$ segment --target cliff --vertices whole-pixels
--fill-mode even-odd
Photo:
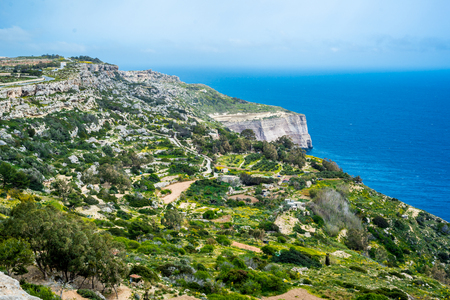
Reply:
[[[302,114],[283,112],[272,113],[269,112],[265,113],[234,114],[210,115],[210,117],[222,123],[227,127],[232,130],[239,133],[246,129],[252,129],[255,133],[258,140],[272,141],[284,135],[290,136],[292,140],[303,148],[312,148],[312,141],[308,131],[305,115]]]

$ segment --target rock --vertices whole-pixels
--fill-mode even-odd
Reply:
[[[108,213],[112,213],[114,210],[111,208],[107,206],[103,208],[102,207],[102,211]]]
[[[278,112],[255,113],[241,114],[232,114],[218,115],[214,114],[209,116],[217,121],[222,122],[225,126],[234,131],[239,133],[246,129],[251,129],[255,132],[257,140],[268,141],[273,141],[284,135],[291,137],[293,142],[297,144],[302,148],[312,148],[312,143],[310,135],[309,136],[305,115],[301,114],[284,112]]]
[[[103,300],[107,300],[106,299],[100,292],[96,291],[95,290],[95,294]]]
[[[73,163],[78,164],[79,162],[78,157],[74,155],[70,156],[68,158],[72,164]]]
[[[0,300],[40,300],[40,298],[32,296],[27,293],[21,288],[19,283],[17,280],[10,277],[6,275],[2,272],[0,272]]]

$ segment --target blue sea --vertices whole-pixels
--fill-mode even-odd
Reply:
[[[348,72],[259,70],[191,69],[160,68],[155,70],[179,76],[181,80],[190,83],[203,83],[227,95],[240,98],[248,101],[280,106],[296,112],[305,114],[313,144],[311,155],[329,158],[337,162],[343,170],[354,176],[360,175],[366,185],[380,192],[450,221],[450,70],[394,72]]]

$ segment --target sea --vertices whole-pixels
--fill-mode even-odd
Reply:
[[[279,106],[306,115],[308,129],[312,139],[313,147],[308,154],[333,160],[346,172],[354,176],[359,175],[363,180],[364,184],[377,191],[450,221],[450,70],[364,72],[360,71],[318,71],[206,68],[168,68],[154,69],[164,73],[179,76],[182,81],[189,83],[203,83],[227,95],[253,102]]]

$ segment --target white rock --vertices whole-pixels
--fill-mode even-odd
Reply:
[[[0,272],[0,300],[40,300],[40,298],[32,296],[28,294],[21,288],[19,283],[17,280],[10,277],[6,275],[2,272]]]
[[[68,158],[72,164],[73,163],[78,164],[79,162],[78,157],[74,155],[70,156]]]

